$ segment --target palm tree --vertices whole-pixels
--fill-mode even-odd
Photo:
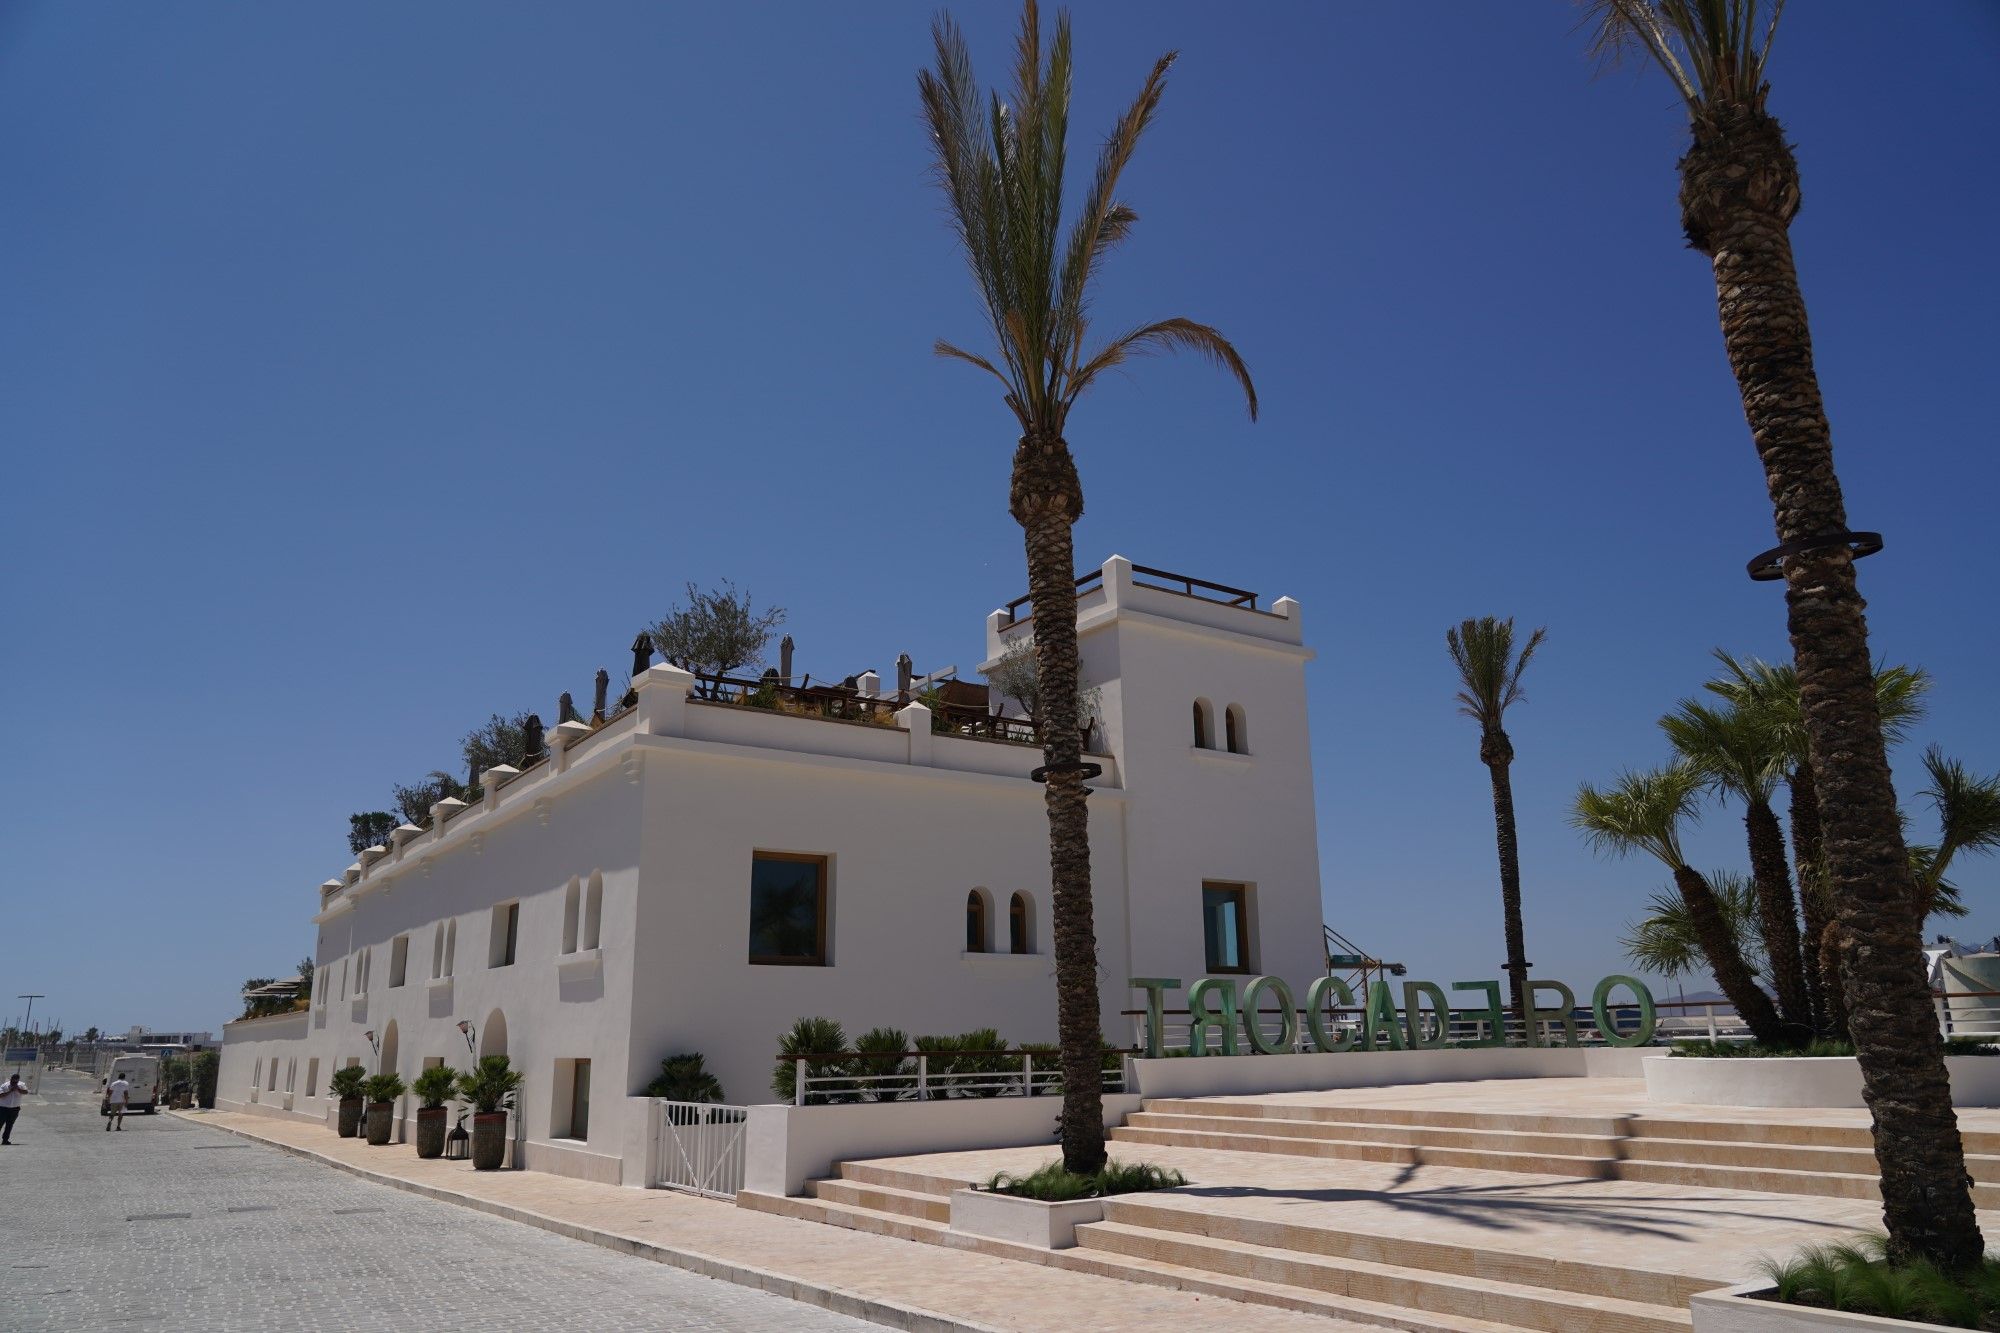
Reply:
[[[1502,897],[1507,970],[1515,1019],[1526,1027],[1528,991],[1515,813],[1509,771],[1515,753],[1503,724],[1505,709],[1525,698],[1520,684],[1525,668],[1547,633],[1543,627],[1532,631],[1518,655],[1514,653],[1514,620],[1487,617],[1465,620],[1447,632],[1447,647],[1460,678],[1459,711],[1480,724],[1479,758],[1488,769],[1492,793]]]
[[[1643,970],[1671,979],[1703,973],[1708,965],[1696,932],[1693,913],[1678,892],[1659,892],[1649,895],[1645,917],[1628,924],[1620,942],[1630,960]],[[1731,937],[1753,975],[1762,973],[1766,966],[1756,893],[1748,877],[1731,872],[1715,871],[1706,876]]]
[[[1791,836],[1805,927],[1802,949],[1817,1031],[1846,1041],[1848,1030],[1838,939],[1824,873],[1823,831],[1813,779],[1797,673],[1793,667],[1752,658],[1739,660],[1720,648],[1714,654],[1726,672],[1704,686],[1739,708],[1755,711],[1782,751],[1790,797]],[[1925,713],[1930,676],[1920,668],[1877,664],[1873,670],[1877,707],[1886,743],[1893,748]]]
[[[1737,707],[1716,708],[1695,700],[1684,700],[1658,723],[1678,755],[1705,780],[1712,792],[1742,800],[1759,925],[1771,981],[1782,1014],[1797,1045],[1813,1036],[1813,1011],[1801,949],[1798,915],[1782,829],[1771,803],[1784,768],[1782,742],[1755,710]]]
[[[1086,350],[1088,305],[1101,264],[1135,224],[1136,213],[1116,197],[1119,180],[1158,108],[1174,53],[1159,58],[1134,102],[1111,128],[1081,208],[1063,235],[1062,200],[1071,80],[1071,35],[1067,14],[1059,15],[1045,60],[1037,5],[1027,0],[1019,29],[1013,87],[1006,98],[981,94],[962,33],[947,14],[932,24],[937,68],[918,73],[920,97],[950,220],[971,269],[994,340],[995,360],[939,340],[935,352],[976,366],[999,381],[1020,433],[1012,464],[1009,511],[1023,529],[1044,717],[1037,718],[1044,751],[1045,802],[1050,826],[1052,915],[1064,1091],[1061,1125],[1064,1164],[1073,1172],[1094,1172],[1105,1159],[1101,1098],[1100,1015],[1077,683],[1073,525],[1084,511],[1080,479],[1063,431],[1077,398],[1106,372],[1137,355],[1178,350],[1199,353],[1235,375],[1255,419],[1257,402],[1249,372],[1235,349],[1216,329],[1181,317],[1145,324]]]
[[[1788,1033],[1769,995],[1757,986],[1711,884],[1684,860],[1679,828],[1697,817],[1705,779],[1685,762],[1649,771],[1623,773],[1609,788],[1599,789],[1585,783],[1578,790],[1572,821],[1595,850],[1621,856],[1641,852],[1652,855],[1668,868],[1687,912],[1692,930],[1721,989],[1758,1042],[1784,1045]]]
[[[1935,911],[1963,915],[1965,910],[1944,875],[1958,852],[1990,853],[2000,849],[2000,776],[1979,777],[1969,772],[1961,762],[1946,757],[1935,745],[1926,751],[1923,761],[1931,783],[1922,793],[1933,803],[1940,823],[1939,843],[1916,861],[1917,896],[1911,911],[1920,936],[1924,921]]]
[[[1587,0],[1601,53],[1641,49],[1668,75],[1686,103],[1692,141],[1679,162],[1681,221],[1688,243],[1711,260],[1723,338],[1773,506],[1778,547],[1752,562],[1753,573],[1783,576],[1815,791],[1823,824],[1827,887],[1840,932],[1849,1020],[1871,1113],[1891,1259],[1923,1257],[1952,1272],[1979,1263],[1983,1250],[1918,937],[1906,927],[1914,886],[1901,830],[1873,681],[1854,553],[1872,548],[1850,531],[1812,355],[1808,320],[1787,231],[1801,201],[1799,168],[1779,122],[1768,112],[1766,74],[1782,0]]]

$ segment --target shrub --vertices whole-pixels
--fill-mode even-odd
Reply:
[[[427,1109],[440,1108],[452,1096],[458,1081],[458,1072],[450,1067],[441,1065],[427,1068],[420,1072],[412,1082],[411,1089],[420,1100],[421,1106]]]
[[[2000,1260],[1988,1256],[1980,1267],[1964,1275],[1946,1274],[1925,1260],[1893,1265],[1885,1258],[1885,1237],[1808,1247],[1796,1257],[1782,1262],[1766,1261],[1763,1266],[1774,1285],[1778,1302],[1962,1328],[1993,1328],[2000,1317]]]
[[[1188,1183],[1180,1171],[1149,1164],[1108,1162],[1098,1171],[1087,1176],[1069,1173],[1058,1159],[1026,1176],[1015,1176],[1005,1172],[997,1173],[984,1183],[987,1190],[1047,1202],[1058,1202],[1174,1188]]]
[[[802,1056],[815,1056],[807,1060],[807,1077],[812,1080],[848,1072],[845,1054],[847,1042],[844,1028],[838,1021],[826,1018],[802,1017],[780,1038],[780,1058],[774,1067],[771,1085],[773,1091],[781,1100],[794,1101],[796,1094],[796,1060]],[[853,1089],[837,1083],[818,1084],[811,1089],[811,1096],[828,1103],[854,1100]]]
[[[1669,1054],[1673,1056],[1708,1058],[1825,1058],[1854,1057],[1855,1049],[1852,1042],[1817,1038],[1801,1048],[1773,1047],[1754,1042],[1686,1040],[1676,1042]],[[1945,1040],[1946,1054],[1952,1056],[2000,1056],[2000,1045],[1991,1044],[1991,1038],[1953,1037]]]
[[[959,1053],[956,1072],[964,1079],[977,1079],[976,1085],[963,1087],[959,1095],[974,1098],[987,1098],[999,1095],[1004,1089],[1006,1074],[1018,1070],[1018,1063],[1006,1055],[997,1053],[1007,1051],[1008,1044],[994,1028],[971,1030],[955,1039]]]
[[[707,1103],[716,1103],[725,1100],[722,1085],[704,1066],[704,1058],[699,1052],[666,1056],[661,1062],[661,1071],[643,1091],[644,1096],[673,1101]]]
[[[363,1084],[364,1097],[369,1104],[391,1103],[408,1089],[404,1081],[396,1072],[385,1072],[368,1077]]]
[[[360,1097],[364,1084],[369,1077],[364,1067],[360,1065],[349,1065],[336,1070],[329,1079],[329,1092],[341,1100]]]
[[[457,1090],[459,1099],[471,1103],[476,1113],[487,1114],[512,1109],[514,1097],[521,1085],[523,1077],[519,1071],[512,1070],[509,1057],[501,1054],[481,1057],[474,1069],[458,1075]]]
[[[855,1049],[862,1054],[854,1063],[853,1073],[880,1080],[856,1085],[863,1101],[876,1102],[898,1100],[915,1089],[915,1062],[902,1055],[910,1048],[908,1035],[899,1029],[877,1026],[855,1040]]]

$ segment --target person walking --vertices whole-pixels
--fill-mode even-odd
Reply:
[[[10,1075],[6,1083],[0,1086],[0,1146],[11,1146],[11,1137],[22,1103],[22,1097],[28,1091],[17,1072]]]
[[[105,1109],[107,1118],[105,1131],[110,1132],[114,1127],[122,1133],[122,1124],[131,1084],[122,1074],[118,1074],[106,1086]]]

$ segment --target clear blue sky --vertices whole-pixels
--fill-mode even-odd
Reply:
[[[982,327],[931,188],[913,88],[932,5],[16,4],[0,9],[0,683],[13,724],[1,777],[0,992],[41,991],[68,1026],[221,1025],[244,976],[287,972],[312,945],[313,886],[344,866],[347,813],[385,805],[389,784],[457,763],[457,737],[486,715],[577,695],[690,580],[729,578],[788,609],[803,668],[824,674],[977,660],[983,614],[1024,588],[1019,534],[1004,510],[1011,423],[983,377],[929,356],[934,336],[976,341]],[[1079,163],[1162,49],[1184,53],[1127,191],[1143,220],[1101,292],[1104,323],[1185,313],[1223,327],[1254,367],[1266,414],[1248,425],[1228,383],[1195,362],[1145,362],[1103,387],[1070,423],[1089,502],[1076,542],[1086,566],[1112,552],[1305,603],[1327,919],[1432,978],[1499,975],[1498,911],[1487,786],[1471,723],[1454,715],[1442,631],[1463,615],[1505,613],[1550,629],[1513,730],[1531,958],[1542,974],[1587,981],[1620,964],[1614,934],[1662,874],[1591,857],[1564,822],[1575,785],[1661,756],[1653,718],[1706,675],[1710,648],[1783,653],[1782,593],[1741,573],[1771,538],[1770,511],[1717,336],[1709,269],[1678,237],[1674,169],[1684,130],[1667,83],[1644,69],[1594,78],[1567,4],[1083,4],[1077,19]],[[2000,770],[1993,678],[1994,353],[1998,12],[1980,0],[1791,7],[1780,40],[1773,103],[1800,147],[1806,203],[1794,233],[1853,523],[1889,537],[1862,573],[1877,650],[1935,672],[1932,718],[1899,757],[1906,792],[1926,742]],[[984,77],[1003,73],[1012,7],[960,4]],[[1971,935],[2000,931],[2000,865],[1967,864]],[[1741,865],[1740,821],[1717,810],[1695,840],[1702,865]]]

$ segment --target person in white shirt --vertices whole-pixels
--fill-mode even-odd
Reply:
[[[5,1084],[0,1086],[0,1146],[11,1146],[11,1137],[22,1103],[22,1097],[28,1091],[17,1072],[9,1076]]]
[[[122,1122],[130,1090],[130,1083],[121,1074],[106,1085],[106,1131],[109,1132],[114,1126],[122,1132]]]

